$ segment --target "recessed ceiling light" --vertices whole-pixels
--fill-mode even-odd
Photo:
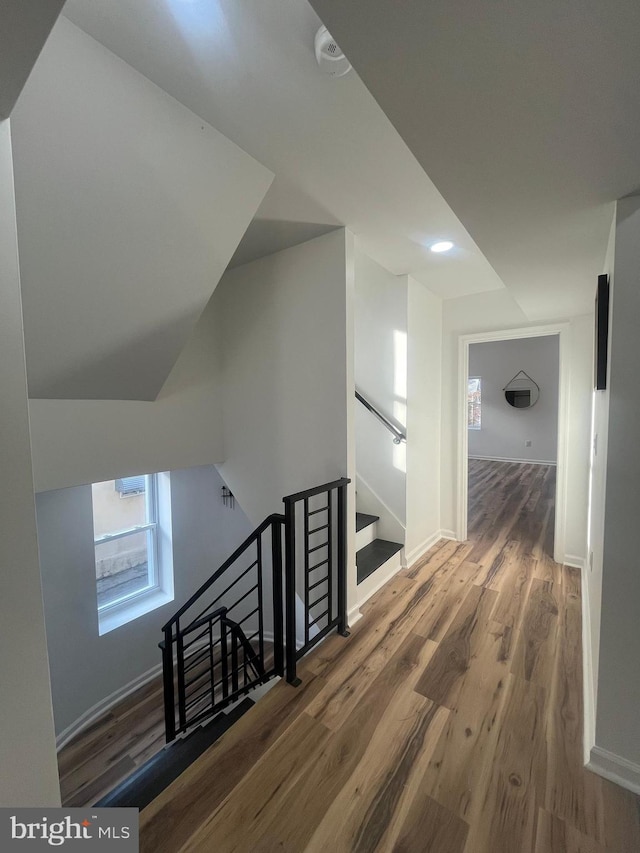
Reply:
[[[441,241],[434,244],[430,246],[430,250],[435,253],[444,253],[450,251],[454,246],[453,242],[449,241]]]

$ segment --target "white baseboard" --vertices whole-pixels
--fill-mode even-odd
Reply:
[[[623,758],[601,747],[594,746],[591,750],[587,769],[638,795],[640,795],[640,765]]]
[[[475,455],[469,454],[468,458],[472,459],[490,461],[505,462],[538,465],[550,465],[555,466],[557,461],[547,460],[535,460],[520,458]]]
[[[350,628],[352,627],[363,618],[363,615],[359,608],[361,605],[357,605],[348,611],[347,617],[347,621]]]
[[[406,555],[406,562],[409,566],[418,560],[432,547],[442,538],[442,531],[438,530],[426,539],[418,546]]]
[[[441,538],[457,541],[458,537],[454,531],[449,529],[441,529],[439,533]]]
[[[583,746],[584,765],[589,765],[591,758],[591,752],[595,745],[595,709],[594,676],[592,652],[590,610],[588,582],[585,571],[582,575],[582,636],[583,670]]]
[[[562,564],[584,571],[586,563],[586,558],[575,555],[565,554],[562,560]]]
[[[159,663],[144,673],[100,701],[85,712],[75,721],[63,730],[56,738],[56,747],[58,752],[76,736],[91,725],[100,717],[121,701],[160,675],[162,671],[162,663]]]

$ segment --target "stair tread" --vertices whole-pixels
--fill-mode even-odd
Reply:
[[[356,533],[379,520],[379,517],[377,516],[364,513],[356,512]]]
[[[186,737],[173,742],[138,768],[112,791],[95,803],[96,807],[133,807],[142,809],[150,803],[214,743],[255,704],[248,696],[238,705],[228,712],[220,713],[210,722],[195,730]]]
[[[376,539],[356,552],[357,580],[359,584],[385,563],[394,555],[402,549],[403,544],[380,539]]]

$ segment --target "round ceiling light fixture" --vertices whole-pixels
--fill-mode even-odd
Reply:
[[[453,242],[449,241],[441,241],[435,243],[430,246],[430,250],[435,253],[445,253],[450,251],[454,246]]]
[[[335,41],[331,36],[324,24],[318,30],[315,37],[315,53],[318,64],[321,70],[328,75],[334,77],[341,77],[347,74],[351,69],[351,65]]]

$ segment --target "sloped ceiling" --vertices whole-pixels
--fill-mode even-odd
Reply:
[[[9,116],[47,38],[64,4],[64,0],[4,0],[0,6],[0,120],[5,120]]]
[[[360,248],[395,275],[409,273],[444,298],[504,288],[500,280],[355,72],[337,80],[320,73],[314,55],[314,37],[321,22],[306,0],[115,0],[101,3],[93,0],[67,0],[64,15],[207,121],[276,174],[272,185],[233,260],[235,266],[345,225],[356,235]],[[457,250],[445,258],[429,252],[429,244],[446,237],[456,242]]]
[[[64,18],[57,23],[12,115],[17,209],[29,392],[32,398],[151,400],[155,399],[269,187],[274,175],[225,137]]]
[[[596,275],[602,270],[612,213],[612,202],[640,187],[640,4],[635,0],[612,0],[606,3],[571,0],[517,0],[505,4],[486,0],[418,0],[402,3],[384,0],[310,0],[390,120],[528,316],[533,319],[582,313],[592,309]]]

